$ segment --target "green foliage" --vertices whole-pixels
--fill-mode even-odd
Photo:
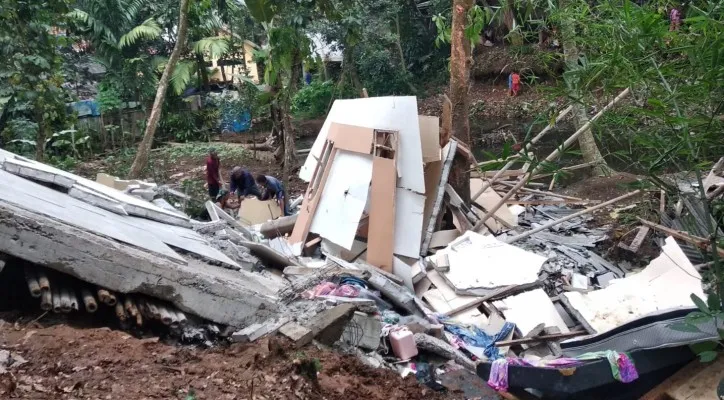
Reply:
[[[208,141],[211,135],[218,131],[219,117],[219,110],[214,108],[206,108],[196,111],[185,110],[164,112],[158,128],[158,139],[179,142]]]
[[[306,86],[299,90],[292,99],[291,108],[292,114],[299,118],[304,118],[308,119],[315,118],[325,115],[334,94],[335,85],[330,81],[323,82],[315,81],[311,84]]]
[[[138,41],[143,40],[153,40],[159,38],[162,32],[161,28],[156,21],[151,18],[149,18],[139,25],[134,27],[120,38],[118,45],[121,49],[129,47]]]

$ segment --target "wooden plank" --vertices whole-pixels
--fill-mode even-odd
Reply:
[[[312,223],[313,218],[322,195],[324,187],[337,151],[331,142],[327,141],[322,154],[322,158],[319,162],[315,164],[315,172],[305,194],[304,199],[299,211],[297,220],[289,240],[290,243],[299,243],[305,241]]]
[[[420,129],[423,163],[435,162],[441,160],[440,133],[439,118],[435,116],[424,116],[420,115],[418,117]]]
[[[395,160],[381,157],[373,157],[372,177],[369,213],[368,243],[367,252],[367,262],[389,272],[393,271],[393,254],[395,230],[395,206],[397,172]]]
[[[371,154],[374,137],[374,129],[351,125],[342,124],[333,122],[329,129],[328,140],[334,143],[334,147],[341,150],[346,150],[366,154]]]
[[[437,220],[441,210],[445,191],[444,188],[447,183],[454,157],[456,153],[457,141],[453,140],[450,140],[447,146],[447,150],[443,150],[443,154],[445,157],[442,170],[438,184],[438,188],[436,192],[436,196],[432,211],[429,219],[420,251],[421,256],[426,256],[428,251],[432,235],[436,229]]]

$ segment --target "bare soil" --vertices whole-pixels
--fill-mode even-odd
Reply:
[[[413,376],[403,379],[395,372],[368,367],[353,357],[318,349],[311,345],[295,351],[280,337],[264,338],[252,344],[235,344],[209,349],[186,347],[162,343],[156,338],[138,339],[124,332],[103,328],[76,328],[63,323],[43,327],[42,318],[39,323],[16,323],[0,320],[0,348],[21,355],[28,363],[0,375],[0,398],[37,399],[140,399],[327,399],[331,400],[436,399],[463,398],[450,393],[442,395],[418,383]],[[314,365],[321,367],[315,381]]]

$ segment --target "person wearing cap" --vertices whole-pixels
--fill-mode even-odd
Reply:
[[[256,183],[252,174],[246,170],[238,166],[233,168],[230,178],[230,192],[235,194],[240,201],[246,196],[253,195],[260,199],[261,199],[262,195]]]
[[[216,200],[219,194],[219,191],[223,183],[220,173],[220,160],[215,148],[209,149],[209,154],[206,160],[206,179],[209,197],[213,200]]]
[[[284,216],[290,215],[290,212],[287,206],[287,201],[286,194],[282,182],[275,177],[259,174],[256,179],[256,182],[265,189],[261,200],[269,200],[273,198],[275,199],[280,208],[284,212]]]

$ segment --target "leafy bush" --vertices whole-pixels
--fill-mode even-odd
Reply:
[[[371,46],[362,50],[356,59],[357,66],[359,73],[364,85],[368,90],[371,96],[398,95],[409,94],[410,90],[405,72],[400,67],[398,56],[393,54],[389,49],[379,48]]]
[[[295,94],[292,99],[291,110],[292,114],[297,117],[306,119],[319,117],[325,114],[333,96],[335,87],[333,82],[329,81],[322,82],[314,81],[309,85],[305,86]]]

